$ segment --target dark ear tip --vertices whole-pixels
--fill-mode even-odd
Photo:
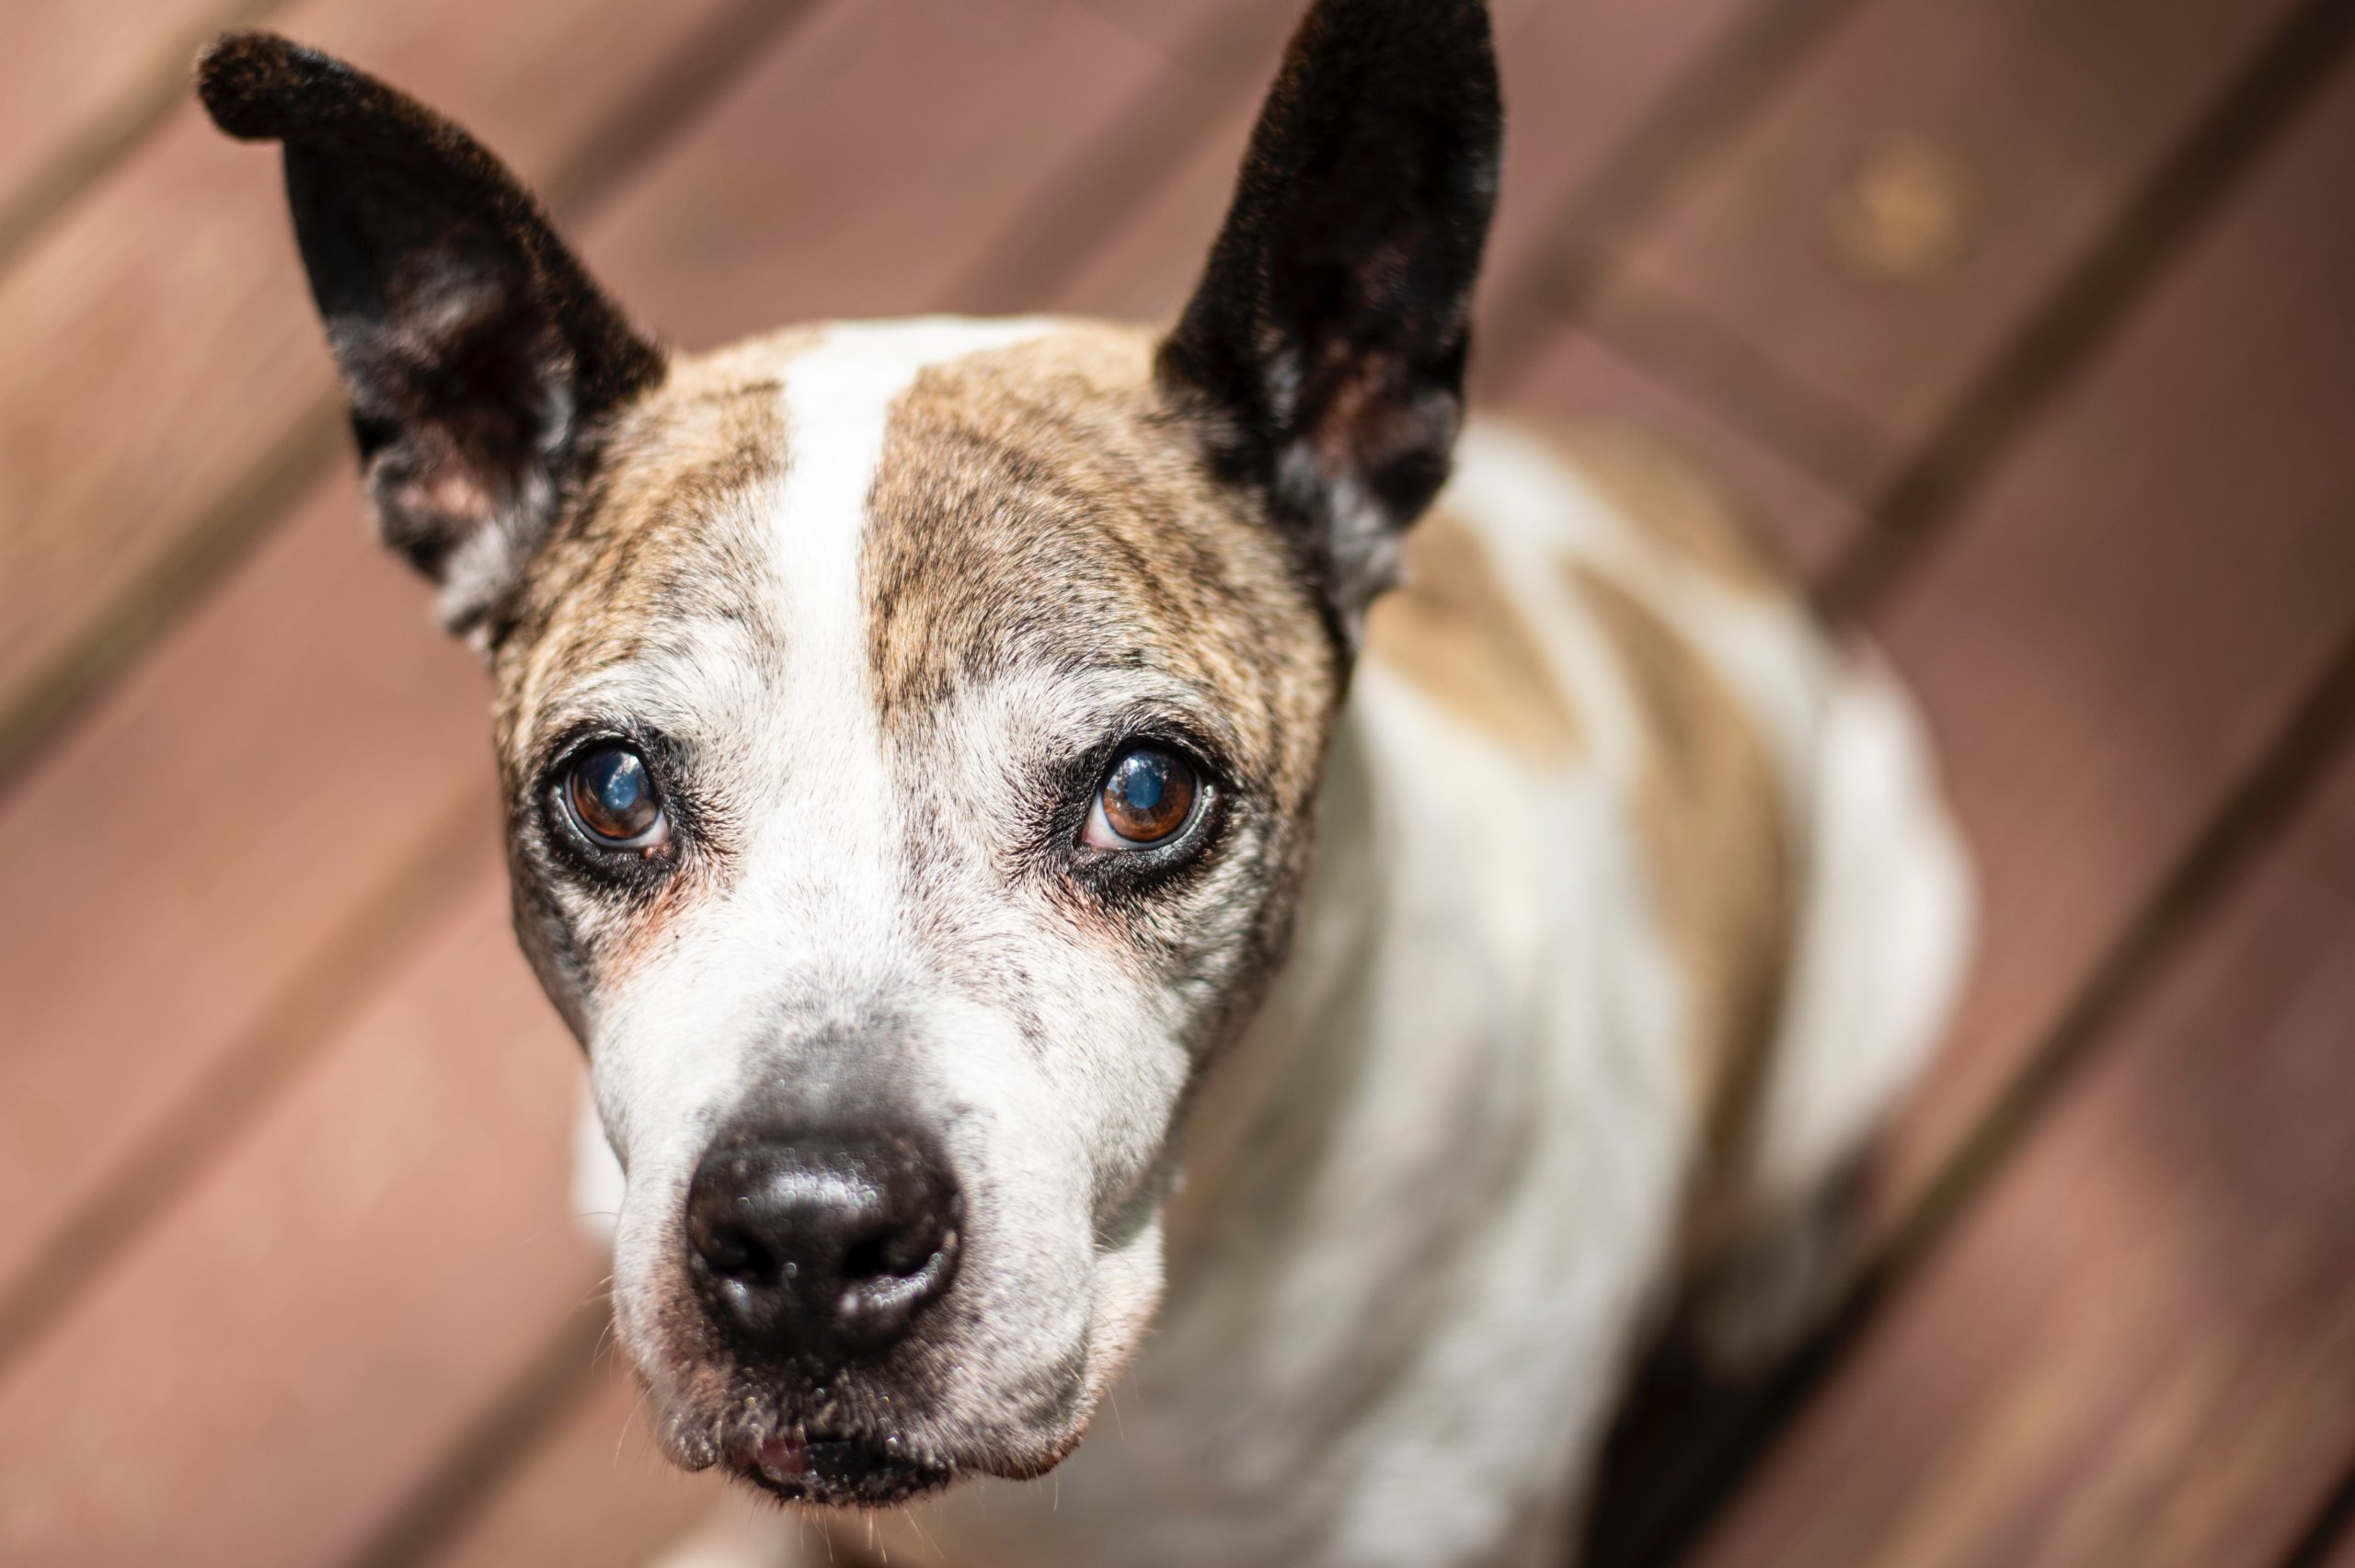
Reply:
[[[232,31],[217,35],[200,53],[196,65],[196,91],[217,127],[241,140],[279,140],[319,118],[339,80],[351,74],[335,59],[267,31]]]

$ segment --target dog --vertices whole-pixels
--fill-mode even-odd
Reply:
[[[265,33],[224,34],[199,61],[201,101],[232,137],[281,143],[287,198],[385,542],[435,583],[439,617],[488,668],[517,933],[586,1054],[602,1130],[626,1177],[615,1235],[614,1317],[666,1455],[807,1507],[755,1545],[779,1561],[873,1530],[902,1560],[1057,1563],[1450,1564],[1567,1561],[1600,1437],[1638,1350],[1672,1310],[1729,1359],[1770,1354],[1804,1328],[1838,1271],[1836,1195],[1935,1044],[1969,944],[1970,882],[1917,718],[1870,649],[1818,622],[1754,549],[1626,444],[1577,455],[1463,413],[1470,301],[1497,189],[1501,115],[1488,22],[1479,0],[1315,0],[1289,46],[1197,291],[1166,332],[1061,318],[818,324],[696,355],[658,347],[596,285],[513,176],[456,126],[344,63]]]

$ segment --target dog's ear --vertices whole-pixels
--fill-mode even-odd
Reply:
[[[1250,143],[1233,202],[1200,286],[1157,358],[1163,391],[1198,425],[1223,477],[1259,487],[1318,585],[1338,629],[1353,647],[1366,604],[1395,577],[1398,539],[1443,483],[1461,415],[1470,299],[1495,200],[1502,117],[1488,20],[1481,0],[1318,0],[1298,29]]]
[[[198,90],[212,119],[235,138],[280,142],[295,233],[334,357],[348,386],[353,429],[385,540],[441,585],[440,610],[452,629],[487,639],[569,488],[581,479],[601,419],[661,379],[665,361],[598,289],[515,177],[465,132],[411,99],[338,60],[269,34],[235,32],[214,40],[198,61]]]

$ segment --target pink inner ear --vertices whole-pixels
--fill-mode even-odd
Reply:
[[[474,475],[457,464],[442,464],[414,486],[413,498],[432,514],[453,518],[487,519],[492,510],[493,498]]]

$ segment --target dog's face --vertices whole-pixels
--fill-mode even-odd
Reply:
[[[347,67],[262,37],[224,40],[201,68],[206,103],[233,132],[285,141],[290,198],[387,539],[440,583],[444,618],[483,649],[493,675],[519,933],[543,980],[588,1051],[607,1129],[629,1175],[615,1267],[616,1318],[673,1457],[818,1502],[885,1502],[967,1471],[1033,1476],[1067,1453],[1155,1310],[1172,1145],[1197,1078],[1241,1027],[1281,955],[1312,836],[1319,769],[1366,601],[1388,580],[1396,536],[1437,489],[1459,414],[1465,307],[1492,191],[1497,116],[1485,21],[1476,4],[1325,0],[1296,38],[1201,290],[1167,338],[1076,322],[915,322],[802,328],[703,358],[668,357],[631,331],[496,163],[447,124]]]
[[[1265,521],[1167,442],[1146,338],[1102,328],[922,323],[821,328],[686,364],[615,426],[597,491],[543,551],[494,658],[517,898],[525,943],[588,1046],[605,1119],[629,1173],[616,1269],[618,1319],[680,1453],[751,1455],[798,1422],[810,1446],[889,1432],[928,1468],[1034,1472],[1058,1459],[1144,1325],[1157,1293],[1162,1149],[1195,1068],[1225,1035],[1277,953],[1304,850],[1337,667],[1316,608]],[[902,1250],[864,1275],[772,1230],[809,1228],[827,1185],[887,1188],[853,1242]],[[810,1272],[826,1302],[768,1304],[763,1257]],[[827,1466],[885,1487],[907,1479],[812,1446]],[[771,1477],[796,1486],[808,1457],[771,1446]],[[823,1322],[846,1293],[884,1327]],[[824,1162],[758,1154],[834,1144]]]

